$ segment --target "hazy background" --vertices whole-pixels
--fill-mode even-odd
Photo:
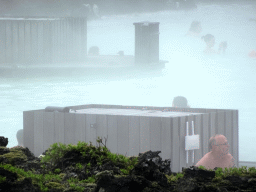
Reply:
[[[108,54],[115,55],[119,50],[123,50],[125,54],[134,55],[135,32],[133,23],[143,21],[160,22],[160,42],[159,47],[160,59],[169,61],[160,78],[149,75],[136,78],[132,77],[118,78],[105,78],[104,74],[100,77],[91,78],[87,77],[45,78],[14,78],[10,79],[0,78],[0,135],[9,138],[8,148],[17,145],[16,131],[23,128],[23,111],[27,110],[42,109],[48,106],[66,106],[86,104],[106,104],[152,106],[171,106],[174,97],[179,95],[186,96],[191,107],[200,108],[239,109],[239,161],[256,161],[256,151],[254,147],[256,135],[256,104],[255,100],[256,90],[256,59],[247,57],[250,50],[256,49],[256,22],[252,19],[256,19],[256,5],[253,0],[244,2],[221,3],[197,2],[197,9],[188,11],[171,9],[157,12],[133,13],[120,15],[115,13],[102,15],[100,20],[92,20],[88,21],[87,47],[97,45],[100,49],[100,54],[106,55]],[[224,40],[228,42],[228,47],[225,55],[206,56],[202,54],[206,44],[198,38],[185,37],[190,25],[193,20],[201,21],[203,35],[210,33],[215,36],[216,44],[214,48],[217,49],[220,42]],[[38,6],[34,5],[33,9],[35,13],[39,10]],[[10,4],[8,9],[13,10]]]

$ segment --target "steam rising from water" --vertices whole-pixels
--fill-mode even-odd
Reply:
[[[135,31],[133,23],[143,21],[160,22],[160,42],[159,47],[160,59],[169,61],[160,77],[145,76],[136,78],[114,78],[108,79],[103,76],[98,79],[91,79],[87,77],[67,78],[2,79],[0,85],[0,134],[9,138],[8,148],[16,145],[16,132],[23,127],[22,120],[22,111],[28,110],[41,109],[47,106],[62,106],[79,105],[88,103],[105,104],[152,106],[171,106],[173,98],[178,95],[186,96],[191,107],[204,108],[239,109],[239,149],[240,161],[256,161],[256,157],[249,153],[254,150],[253,145],[253,139],[256,135],[255,126],[256,106],[255,97],[256,93],[255,89],[256,79],[255,74],[256,70],[256,60],[248,57],[247,55],[251,49],[256,49],[255,23],[249,21],[250,18],[256,18],[256,14],[252,6],[231,4],[222,6],[212,5],[198,5],[198,9],[190,12],[176,11],[167,11],[150,14],[149,13],[129,15],[104,17],[100,20],[88,22],[88,40],[87,47],[98,46],[101,54],[105,55],[109,54],[114,55],[122,49],[126,55],[134,55]],[[210,33],[214,35],[216,40],[215,50],[220,42],[226,40],[229,44],[225,55],[207,56],[202,54],[205,44],[201,39],[190,38],[184,36],[193,20],[201,21],[203,35]]]

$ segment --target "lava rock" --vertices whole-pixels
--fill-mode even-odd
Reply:
[[[161,153],[161,151],[152,152],[151,150],[141,154],[140,152],[138,159],[139,161],[137,165],[131,170],[130,174],[138,175],[142,175],[143,176],[147,179],[151,181],[157,181],[159,185],[163,186],[167,186],[167,179],[165,175],[165,174],[170,175],[171,175],[170,162],[170,160],[166,160],[163,162],[161,157],[157,154]]]
[[[6,147],[8,144],[8,138],[6,138],[2,136],[0,136],[0,146]]]
[[[0,155],[2,155],[10,152],[10,149],[2,146],[2,148],[0,145]]]
[[[69,180],[75,180],[84,181],[75,184],[78,187],[83,187],[83,192],[175,192],[184,192],[188,191],[193,192],[205,192],[209,191],[214,192],[239,192],[243,191],[252,192],[256,191],[256,175],[254,174],[242,177],[238,176],[229,176],[222,178],[218,177],[214,182],[216,168],[212,171],[200,169],[197,167],[182,168],[183,177],[176,178],[172,178],[178,174],[171,172],[170,165],[170,160],[163,161],[159,155],[160,151],[149,151],[139,154],[137,163],[133,165],[128,174],[124,174],[122,169],[128,169],[125,167],[130,166],[129,162],[124,163],[118,160],[114,162],[107,157],[105,152],[99,150],[92,145],[88,150],[96,152],[93,154],[86,152],[84,156],[75,148],[67,151],[60,157],[55,156],[55,161],[42,162],[40,158],[35,157],[28,148],[19,147],[10,149],[5,147],[0,147],[0,192],[7,190],[17,192],[40,192],[44,190],[39,187],[38,181],[41,181],[40,185],[48,188],[48,192],[71,192],[76,191],[74,188],[74,182],[71,186]],[[26,172],[31,171],[34,177],[29,177],[22,175],[22,173],[16,173],[13,167],[22,169]],[[31,178],[41,178],[41,176],[37,177],[36,175],[44,175],[49,174],[47,181],[32,180]],[[99,164],[95,154],[102,159]],[[83,182],[89,178],[90,176],[90,182]],[[131,160],[137,157],[130,157]],[[50,154],[52,152],[49,148]]]
[[[144,188],[148,186],[151,187],[151,183],[148,180],[141,176],[131,176],[131,175],[124,177],[114,177],[113,175],[113,171],[111,171],[105,170],[107,171],[100,172],[96,174],[96,182],[97,186],[94,192],[121,192],[119,191],[126,192],[139,192],[143,191]]]

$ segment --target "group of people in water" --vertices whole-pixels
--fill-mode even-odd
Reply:
[[[211,54],[209,55],[216,54],[220,54],[221,52],[225,53],[227,46],[227,41],[224,41],[219,44],[219,48],[218,51],[214,50],[213,48],[215,44],[215,37],[211,34],[206,34],[205,36],[201,36],[201,39],[206,43],[206,47],[204,51],[205,54]],[[198,21],[193,21],[191,24],[191,25],[188,32],[187,32],[186,36],[199,37],[200,37],[202,30],[201,23]]]
[[[218,50],[214,50],[213,48],[215,44],[215,37],[211,34],[207,34],[203,36],[201,36],[201,38],[206,44],[206,48],[204,49],[204,53],[208,55],[219,54],[223,53],[224,55],[227,48],[227,41],[222,41],[219,45],[219,46]],[[193,21],[191,24],[191,25],[188,32],[187,32],[186,36],[199,37],[200,37],[202,30],[201,23],[198,21]],[[254,50],[252,50],[248,55],[249,57],[256,58],[256,51]]]
[[[220,42],[218,49],[219,50],[216,50],[213,48],[215,44],[215,37],[211,34],[207,34],[203,36],[201,36],[202,29],[201,22],[197,21],[193,21],[191,24],[186,36],[192,36],[190,37],[200,38],[206,43],[206,47],[204,50],[204,54],[208,55],[221,54],[225,54],[227,47],[227,41],[224,41]],[[89,48],[88,55],[98,56],[99,54],[99,49],[97,46],[93,46]],[[248,56],[252,58],[256,58],[256,52],[255,50],[251,50],[248,54]],[[118,53],[119,55],[119,52]]]

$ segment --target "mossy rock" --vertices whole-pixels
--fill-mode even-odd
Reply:
[[[0,146],[0,155],[2,155],[10,152],[10,149],[2,146]]]
[[[151,192],[153,190],[149,188],[150,187],[145,187],[142,192]]]
[[[217,191],[218,187],[216,185],[212,184],[206,184],[202,186],[201,190],[204,191]]]
[[[27,157],[22,151],[13,149],[14,150],[10,150],[10,152],[2,155],[0,155],[0,158],[5,158],[13,165],[17,164],[18,163],[25,162],[27,161]]]
[[[60,173],[59,175],[62,180],[66,175],[65,173]]]
[[[49,182],[44,185],[50,189],[54,189],[56,190],[63,191],[65,189],[60,183],[54,182]]]
[[[6,177],[4,177],[0,175],[0,183],[2,183],[6,181]]]
[[[155,181],[151,183],[152,185],[152,187],[158,187],[158,183]]]

